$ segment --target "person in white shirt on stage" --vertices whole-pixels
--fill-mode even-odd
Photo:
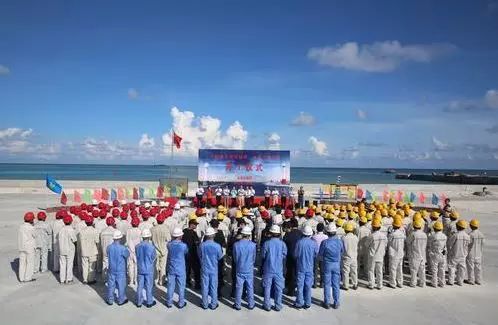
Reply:
[[[197,207],[200,207],[202,203],[204,194],[204,189],[203,187],[199,187],[196,191],[197,205]]]
[[[237,192],[238,206],[240,207],[244,206],[245,202],[245,199],[246,193],[242,185],[241,185]]]
[[[224,186],[226,187],[223,190],[223,205],[228,208],[230,204],[230,190],[228,186]]]
[[[222,200],[223,191],[221,187],[219,186],[218,186],[215,191],[216,205],[217,206],[219,206],[221,204]]]
[[[278,192],[277,188],[275,188],[271,191],[272,199],[272,206],[278,205],[279,201],[279,190]]]
[[[265,206],[268,209],[270,207],[270,203],[271,191],[269,188],[270,187],[266,187],[265,191],[264,189]]]

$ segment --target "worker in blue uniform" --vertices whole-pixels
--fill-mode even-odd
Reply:
[[[332,288],[332,294],[334,302],[332,306],[335,310],[339,307],[341,271],[341,260],[345,249],[342,240],[336,236],[336,226],[334,223],[330,223],[327,227],[327,234],[330,237],[322,242],[319,250],[318,257],[322,263],[323,271],[324,298],[323,307],[329,310],[330,306],[330,291]]]
[[[126,283],[127,258],[129,257],[129,251],[121,242],[123,235],[119,230],[116,230],[113,235],[113,243],[107,247],[106,253],[108,258],[107,290],[107,304],[112,306],[115,298],[114,293],[117,286],[118,291],[118,305],[122,305],[128,302],[125,295]]]
[[[138,284],[137,291],[137,307],[141,307],[144,300],[143,292],[145,288],[146,298],[146,307],[150,308],[156,304],[153,297],[154,271],[154,264],[156,257],[156,250],[154,246],[151,242],[152,235],[149,229],[145,228],[142,233],[142,242],[138,244],[135,248],[137,263]]]
[[[309,226],[305,226],[302,231],[303,236],[297,243],[294,251],[294,255],[296,263],[297,287],[296,299],[294,305],[294,307],[298,309],[302,308],[307,309],[311,307],[311,290],[314,280],[314,261],[317,253],[316,242],[311,239],[313,232],[312,228]]]
[[[263,277],[262,279],[264,291],[264,302],[263,307],[267,312],[272,308],[276,311],[280,311],[282,308],[282,295],[284,287],[283,264],[287,256],[287,245],[280,239],[281,231],[279,225],[272,225],[269,231],[271,235],[271,239],[265,241],[261,250],[262,260]],[[271,308],[271,299],[272,287],[273,289],[273,296],[275,305]]]
[[[182,229],[177,227],[172,231],[172,239],[167,246],[168,251],[167,266],[167,276],[168,280],[167,287],[166,306],[171,309],[172,305],[173,297],[175,290],[175,285],[179,296],[178,307],[180,310],[186,306],[185,298],[186,276],[186,260],[188,252],[188,246],[182,240],[183,233]]]
[[[216,232],[212,227],[208,227],[205,234],[205,241],[201,243],[198,250],[199,258],[201,265],[201,281],[202,303],[202,308],[205,309],[209,308],[213,310],[218,309],[218,297],[217,293],[218,283],[218,262],[223,256],[221,245],[213,241]],[[209,296],[211,300],[209,303]]]
[[[236,268],[236,290],[235,301],[233,308],[237,310],[241,310],[241,302],[244,285],[246,286],[246,290],[248,307],[251,311],[254,307],[254,287],[253,283],[254,277],[254,265],[256,258],[256,244],[251,241],[252,230],[250,226],[245,226],[241,232],[243,238],[235,243],[233,249],[233,255]]]

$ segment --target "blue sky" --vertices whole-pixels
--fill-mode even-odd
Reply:
[[[291,149],[292,165],[353,167],[498,168],[498,1],[470,1],[378,1],[287,1],[185,1],[174,3],[162,1],[90,1],[75,3],[63,1],[1,1],[0,13],[0,162],[125,163],[169,163],[170,141],[169,133],[172,128],[184,138],[184,146],[176,155],[176,163],[195,163],[197,148]]]

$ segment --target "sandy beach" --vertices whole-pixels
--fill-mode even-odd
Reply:
[[[357,291],[341,292],[343,298],[341,308],[333,311],[323,309],[319,305],[323,297],[320,289],[313,289],[313,307],[306,311],[298,311],[289,307],[290,299],[286,297],[284,311],[278,314],[266,312],[259,308],[237,312],[231,308],[231,301],[222,298],[220,308],[216,311],[204,311],[199,307],[200,299],[199,293],[191,291],[187,293],[188,306],[185,310],[169,309],[164,306],[165,288],[156,289],[155,296],[159,303],[154,308],[138,310],[133,304],[108,307],[102,298],[104,288],[101,283],[92,287],[84,285],[77,281],[71,286],[61,286],[51,272],[36,276],[37,281],[29,284],[19,284],[15,271],[18,257],[17,246],[17,230],[25,211],[56,204],[57,198],[46,190],[43,181],[13,181],[0,181],[0,260],[2,267],[0,271],[0,312],[6,324],[34,323],[39,324],[114,324],[151,323],[190,324],[241,324],[258,323],[275,324],[285,322],[289,324],[308,322],[319,324],[363,322],[370,324],[428,323],[449,324],[494,324],[498,312],[493,312],[498,296],[498,234],[498,196],[479,198],[473,196],[472,192],[481,190],[481,186],[439,185],[375,185],[361,184],[363,188],[380,191],[386,188],[410,191],[445,192],[452,200],[453,204],[467,220],[474,217],[481,219],[482,230],[486,237],[484,261],[484,286],[447,287],[443,289],[425,288],[408,288],[393,290],[385,287],[382,291],[370,291],[363,286]],[[66,190],[107,186],[150,186],[156,184],[145,182],[97,182],[65,181]],[[320,184],[304,184],[306,191],[313,191]],[[132,302],[135,297],[135,291],[128,287],[128,296]],[[258,307],[261,302],[261,292],[258,287],[256,299]],[[498,193],[498,187],[487,187],[491,192]]]

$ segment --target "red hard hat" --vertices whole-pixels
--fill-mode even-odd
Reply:
[[[115,219],[112,217],[108,217],[106,220],[106,224],[109,226],[111,226],[115,225]]]
[[[94,218],[98,218],[99,216],[99,211],[95,209],[92,211],[92,217]]]
[[[148,211],[146,210],[142,213],[142,217],[145,221],[146,220],[148,219],[150,215]]]
[[[168,209],[163,213],[165,213],[165,217],[167,218],[172,216],[173,212],[172,210]]]
[[[99,212],[99,216],[102,220],[103,219],[107,216],[107,212],[104,208],[103,210],[100,210]]]
[[[127,212],[123,211],[120,213],[121,220],[122,219],[124,220],[127,219],[128,215]]]
[[[129,203],[129,205],[128,205],[130,209],[130,210],[134,210],[136,207],[134,203],[132,202],[133,203]]]
[[[116,208],[112,210],[112,216],[116,218],[117,217],[121,214],[120,213],[119,209],[116,209]]]
[[[41,211],[37,213],[37,219],[40,220],[46,220],[47,217],[45,212]]]
[[[130,209],[130,207],[129,206],[125,204],[125,205],[122,206],[123,211],[124,211],[128,212]]]
[[[99,202],[98,204],[98,208],[101,209],[103,209],[105,207],[105,203],[103,202]]]
[[[294,216],[293,211],[289,209],[287,209],[286,211],[285,209],[284,216],[286,218],[290,218]]]
[[[78,207],[74,206],[71,206],[69,209],[70,213],[73,214],[77,214],[77,210],[76,208]]]
[[[138,226],[140,223],[140,219],[137,217],[133,217],[131,223],[133,227],[138,227]]]
[[[313,217],[314,215],[314,210],[309,208],[308,208],[306,212],[306,216],[309,217]]]
[[[165,220],[165,216],[162,214],[160,214],[157,218],[157,220],[158,224],[162,224]]]
[[[88,218],[88,214],[87,213],[82,211],[78,216],[80,219],[80,220],[84,221]]]
[[[85,203],[81,203],[80,207],[82,210],[86,210],[87,208],[87,204]]]
[[[65,225],[69,225],[71,224],[73,220],[71,216],[70,215],[66,215],[63,217],[63,221]]]
[[[137,217],[138,217],[138,214],[136,210],[132,210],[130,214],[132,218]]]
[[[29,212],[25,213],[24,217],[24,221],[27,222],[33,222],[35,217],[33,212]]]
[[[270,219],[270,215],[268,211],[266,210],[265,210],[260,213],[262,218],[266,220],[269,219]]]
[[[115,207],[119,207],[119,201],[117,200],[113,200],[112,204],[114,208]]]
[[[197,217],[204,215],[205,213],[204,209],[200,208],[196,209],[195,213]]]
[[[85,223],[89,226],[93,225],[94,219],[92,216],[88,216],[85,220]]]

